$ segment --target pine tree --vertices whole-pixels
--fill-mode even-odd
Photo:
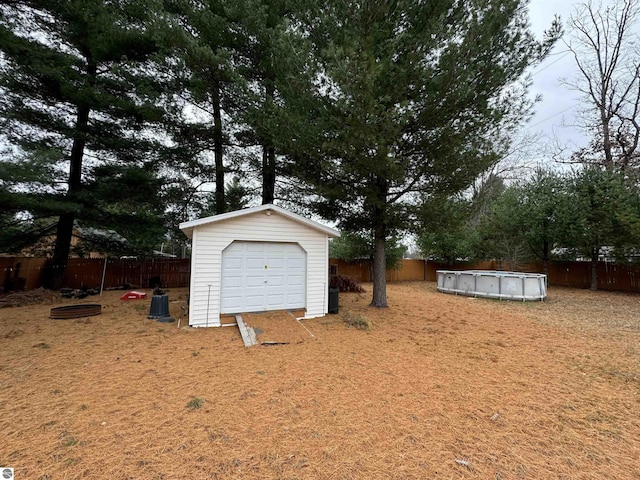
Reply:
[[[313,117],[308,118],[308,130],[313,129],[315,140],[299,147],[296,162],[298,175],[313,185],[321,200],[316,202],[317,212],[340,221],[340,227],[347,231],[371,230],[374,237],[374,282],[372,306],[387,307],[385,275],[385,242],[394,232],[409,227],[412,207],[425,195],[456,192],[468,186],[476,176],[496,161],[495,145],[506,140],[498,134],[505,131],[505,125],[516,125],[527,114],[526,85],[521,79],[525,69],[543,58],[560,33],[556,23],[544,42],[537,42],[529,32],[525,2],[520,0],[476,1],[447,0],[428,2],[409,0],[353,0],[344,2],[318,1],[317,10],[309,12],[308,28],[322,69],[317,76],[315,96],[323,105],[309,103]]]
[[[168,73],[176,78],[181,86],[182,121],[173,128],[180,146],[175,150],[173,168],[177,168],[177,164],[185,164],[206,181],[215,176],[215,196],[214,213],[224,213],[227,209],[225,198],[225,173],[229,170],[227,149],[232,142],[232,130],[237,124],[237,99],[243,83],[235,65],[240,42],[238,33],[235,2],[223,0],[177,0],[169,3],[170,23],[172,27],[165,36],[169,45],[173,48],[172,62],[166,66]],[[212,151],[214,159],[213,169],[209,164],[208,158]]]
[[[241,128],[240,137],[246,147],[257,146],[260,150],[260,162],[253,162],[252,169],[259,172],[262,190],[262,204],[273,203],[278,195],[286,192],[278,192],[278,178],[288,175],[283,155],[290,153],[293,145],[307,127],[308,115],[300,116],[300,109],[304,110],[309,100],[307,94],[311,79],[317,71],[313,67],[313,59],[300,17],[305,11],[307,2],[286,0],[269,1],[263,0],[244,0],[236,2],[241,41],[236,62],[239,74],[243,77],[243,93],[239,100]]]
[[[636,184],[623,174],[600,166],[589,166],[574,174],[570,181],[568,189],[571,210],[570,221],[563,226],[567,234],[566,246],[575,248],[577,252],[590,259],[591,267],[591,290],[598,290],[597,266],[600,256],[608,250],[609,255],[616,257],[616,261],[624,262],[625,254],[636,248],[640,239],[640,202]]]
[[[35,205],[27,205],[33,217],[54,213],[58,216],[55,249],[47,284],[50,288],[59,286],[67,263],[73,226],[76,219],[93,217],[94,198],[84,192],[87,178],[91,179],[93,166],[109,163],[123,163],[152,170],[150,154],[153,144],[152,126],[163,118],[164,112],[159,106],[161,87],[152,60],[159,50],[154,37],[153,15],[160,7],[154,0],[136,0],[115,2],[98,0],[10,1],[0,6],[0,47],[4,60],[0,74],[0,114],[7,139],[24,155],[24,163],[42,167],[49,175],[49,184],[36,187],[26,180],[26,190],[49,199],[44,212]]]

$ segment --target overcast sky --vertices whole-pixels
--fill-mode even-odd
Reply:
[[[564,44],[561,39],[554,48],[551,55],[541,64],[532,70],[532,76],[533,84],[531,90],[532,95],[541,95],[542,99],[535,107],[536,114],[526,127],[532,130],[539,130],[543,132],[543,143],[550,142],[556,137],[563,143],[573,143],[580,146],[584,141],[584,136],[580,131],[565,125],[573,123],[576,112],[576,104],[580,102],[578,95],[561,84],[560,77],[571,78],[576,74],[572,56],[567,52]],[[572,0],[531,0],[529,8],[532,28],[536,35],[541,36],[544,30],[549,28],[553,20],[555,14],[560,14],[564,27],[577,2]]]
[[[572,81],[577,75],[573,56],[568,52],[564,43],[561,39],[554,48],[551,55],[541,64],[532,70],[533,82],[531,90],[532,95],[542,94],[542,101],[535,105],[536,114],[532,120],[527,124],[527,128],[534,131],[538,130],[542,131],[544,135],[541,146],[550,144],[554,138],[558,139],[559,143],[573,150],[586,145],[588,140],[584,133],[573,126],[582,100],[577,92],[571,90],[560,83],[560,77]],[[529,8],[532,30],[539,36],[550,26],[555,14],[559,14],[565,29],[565,41],[570,38],[571,32],[567,25],[567,20],[578,4],[583,3],[582,0],[530,0]],[[616,0],[603,0],[603,4],[612,4]],[[548,157],[548,153],[541,148],[539,153]],[[598,0],[594,0],[594,4],[598,5]]]

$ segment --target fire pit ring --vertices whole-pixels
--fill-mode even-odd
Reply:
[[[52,308],[50,312],[50,319],[64,319],[79,318],[98,315],[101,314],[102,305],[98,304],[80,304],[76,305],[71,305]]]

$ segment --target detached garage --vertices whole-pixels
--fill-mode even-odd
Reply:
[[[182,223],[179,227],[192,241],[191,277],[190,284],[189,325],[196,327],[221,325],[220,315],[275,310],[305,310],[305,318],[324,316],[328,310],[328,239],[339,236],[338,231],[273,205],[269,204]]]

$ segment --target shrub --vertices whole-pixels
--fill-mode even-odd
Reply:
[[[367,318],[363,316],[359,315],[351,315],[350,312],[345,312],[343,315],[343,320],[345,324],[349,327],[353,327],[360,330],[364,330],[369,331],[371,328],[371,321]]]
[[[191,400],[187,403],[187,407],[192,410],[200,409],[203,405],[204,404],[204,400],[200,398],[196,397]]]

